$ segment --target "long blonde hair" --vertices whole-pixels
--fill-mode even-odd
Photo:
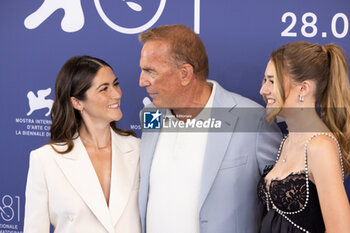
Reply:
[[[345,174],[350,174],[350,89],[348,73],[348,68],[345,56],[341,48],[334,44],[329,44],[322,46],[307,42],[300,41],[287,44],[276,50],[271,54],[270,59],[273,63],[275,67],[275,90],[276,98],[280,104],[280,108],[275,111],[271,111],[267,116],[268,120],[274,119],[278,114],[283,106],[285,100],[284,77],[289,76],[295,83],[300,83],[306,80],[313,80],[316,84],[316,90],[315,94],[316,102],[316,107],[320,109],[321,118],[337,139],[340,145],[342,153]]]

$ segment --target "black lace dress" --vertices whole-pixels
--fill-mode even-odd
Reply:
[[[308,139],[304,145],[304,154],[305,170],[297,173],[292,173],[285,178],[280,180],[276,179],[271,180],[270,184],[266,184],[265,176],[274,167],[272,166],[266,167],[260,180],[258,186],[258,196],[265,206],[265,216],[262,223],[260,233],[300,233],[304,232],[313,233],[325,233],[325,225],[322,216],[317,190],[315,185],[309,178],[307,147],[310,141],[314,138],[320,135],[327,136],[336,142],[338,148],[341,167],[344,181],[344,172],[342,164],[340,145],[335,137],[327,133],[317,133]],[[286,137],[282,141],[277,156],[276,161],[279,161],[279,157]]]
[[[267,186],[265,181],[265,177],[272,168],[272,166],[266,168],[258,186],[258,196],[265,206],[265,216],[262,223],[260,233],[299,233],[304,232],[321,233],[325,233],[325,227],[322,216],[317,192],[315,184],[309,180],[309,194],[308,198],[306,194],[307,190],[306,185],[305,171],[297,173],[292,173],[284,179],[280,180],[272,180],[269,186],[269,192],[267,192]],[[306,198],[308,200],[306,206],[305,206]],[[306,208],[302,209],[304,205],[305,207]],[[267,201],[268,197],[270,201]]]
[[[336,142],[339,153],[339,158],[342,171],[343,180],[344,182],[344,172],[340,145],[335,137],[327,133],[317,133],[308,139],[304,145],[304,154],[305,170],[297,173],[292,173],[285,178],[280,180],[276,179],[271,180],[270,184],[266,184],[265,176],[274,167],[272,166],[266,167],[260,180],[258,186],[258,196],[265,206],[265,216],[262,223],[260,233],[300,233],[304,232],[313,233],[325,233],[325,225],[322,216],[317,190],[315,185],[309,178],[307,147],[310,141],[314,138],[320,135],[327,136]],[[279,157],[286,137],[282,141],[277,156],[276,161],[279,161]]]

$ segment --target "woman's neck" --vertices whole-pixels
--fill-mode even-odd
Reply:
[[[111,134],[110,127],[109,125],[103,126],[99,126],[98,124],[94,125],[90,124],[91,125],[88,125],[83,122],[80,128],[79,133],[80,137],[83,142],[85,146],[95,147],[97,149],[102,149],[107,148],[110,146],[111,142]]]
[[[307,133],[326,132],[330,131],[329,130],[325,124],[321,119],[317,113],[315,108],[310,108],[298,109],[294,108],[296,109],[289,109],[285,111],[282,117],[283,117],[287,124],[289,133],[293,133],[293,135],[301,135]]]

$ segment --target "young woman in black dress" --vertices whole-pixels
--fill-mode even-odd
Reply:
[[[350,92],[348,70],[345,56],[343,52],[337,45],[329,44],[323,46],[306,42],[294,42],[283,46],[272,53],[266,69],[263,83],[260,92],[267,103],[267,119],[274,120],[276,116],[282,117],[286,121],[289,133],[281,143],[275,165],[267,169],[258,186],[258,194],[264,204],[267,211],[261,226],[261,233],[277,233],[322,232],[333,233],[350,232],[350,207],[345,188],[343,184],[344,176],[350,172]]]

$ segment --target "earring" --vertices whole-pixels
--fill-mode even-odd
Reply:
[[[304,96],[300,95],[299,96],[299,102],[304,102]]]

